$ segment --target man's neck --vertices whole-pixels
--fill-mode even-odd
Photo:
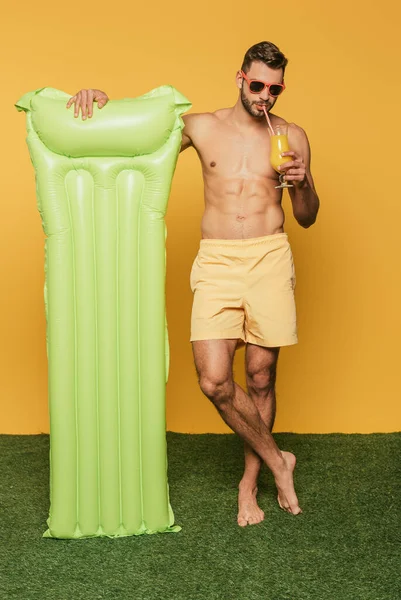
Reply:
[[[233,123],[240,129],[244,129],[248,130],[253,128],[259,130],[267,126],[265,115],[263,110],[262,113],[262,117],[258,118],[251,115],[248,112],[244,107],[240,98],[239,97],[236,103],[232,108],[230,116]]]

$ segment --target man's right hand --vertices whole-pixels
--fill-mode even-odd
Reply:
[[[93,102],[96,101],[99,109],[103,107],[109,100],[108,96],[104,92],[100,90],[94,89],[82,89],[75,95],[68,100],[66,107],[68,109],[74,101],[75,105],[74,117],[78,117],[80,107],[82,112],[82,120],[86,119],[86,116],[92,117],[93,111]]]

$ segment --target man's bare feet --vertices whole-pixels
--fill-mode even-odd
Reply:
[[[293,473],[296,463],[296,458],[293,453],[285,451],[281,451],[285,464],[285,469],[280,473],[275,476],[275,480],[278,492],[278,497],[277,497],[280,508],[290,513],[295,515],[303,512],[299,506],[293,483]]]
[[[257,491],[258,491],[257,487],[253,488],[248,487],[239,485],[238,506],[239,510],[237,520],[239,526],[244,527],[246,526],[259,523],[264,520],[264,513],[259,507],[256,499]]]

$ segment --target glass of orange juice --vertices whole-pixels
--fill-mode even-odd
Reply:
[[[290,150],[288,142],[288,123],[284,124],[276,125],[273,127],[274,135],[270,136],[271,147],[270,158],[271,165],[279,174],[280,185],[274,187],[280,189],[292,187],[294,186],[282,179],[285,175],[285,173],[280,173],[277,167],[294,159],[290,156],[281,157],[280,154]]]

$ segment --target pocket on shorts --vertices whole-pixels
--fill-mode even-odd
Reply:
[[[195,271],[197,259],[197,254],[194,259],[190,273],[190,287],[192,292],[194,292],[195,278]]]
[[[292,270],[291,281],[292,289],[295,290],[296,284],[296,275],[294,262],[292,252],[291,250],[291,262]]]

